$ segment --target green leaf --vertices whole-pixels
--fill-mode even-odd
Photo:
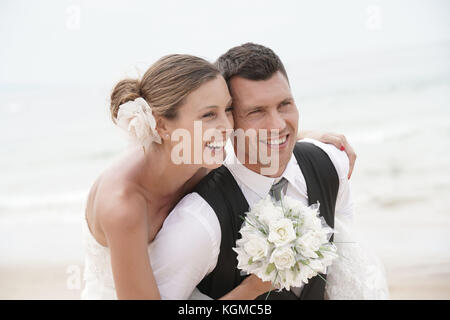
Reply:
[[[266,270],[266,274],[270,274],[271,272],[275,270],[275,268],[276,268],[274,263],[270,263],[272,264],[269,264]]]
[[[320,251],[316,251],[315,253],[321,258],[323,258],[324,257]]]
[[[249,258],[248,263],[250,265],[254,263],[252,262],[254,262],[252,257],[250,257],[250,260]]]
[[[304,265],[308,265],[310,263],[309,260],[298,260]]]

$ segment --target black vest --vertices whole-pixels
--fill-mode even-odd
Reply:
[[[219,221],[221,229],[221,238],[220,251],[215,269],[201,281],[197,287],[203,293],[214,299],[218,299],[239,285],[245,277],[240,275],[240,271],[237,267],[237,255],[232,249],[236,244],[236,240],[240,238],[239,231],[243,222],[241,217],[249,210],[249,206],[240,188],[230,172],[224,165],[205,176],[196,187],[194,191],[198,193],[212,208],[215,212]],[[329,226],[334,228],[334,216],[335,206],[339,184],[339,179],[333,164],[325,152],[313,144],[302,142],[296,144],[293,152],[295,156],[306,181],[309,205],[320,201],[320,215],[323,216]],[[324,296],[325,282],[318,276],[314,276],[303,288],[299,298],[291,291],[284,290],[279,293],[275,290],[270,293],[268,299],[289,300],[295,299],[316,300],[322,300]],[[258,299],[265,299],[266,294],[259,296]]]

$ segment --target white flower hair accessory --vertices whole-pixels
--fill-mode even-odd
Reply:
[[[119,106],[119,110],[117,116],[117,125],[128,132],[131,138],[144,146],[148,146],[153,142],[161,144],[161,138],[156,129],[156,121],[148,104],[143,98],[139,97],[133,101],[129,101]]]

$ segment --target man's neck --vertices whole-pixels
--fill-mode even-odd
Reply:
[[[265,168],[269,168],[269,166],[264,166],[260,164],[251,164],[243,163],[244,166],[248,169],[258,174],[268,177],[273,178],[277,178],[281,177],[285,170],[287,166],[287,164],[282,167],[279,167],[275,174],[264,174],[263,169]],[[266,171],[270,171],[272,170],[268,170]]]
[[[269,165],[265,165],[258,162],[256,163],[251,163],[249,156],[246,152],[243,158],[241,153],[239,157],[239,154],[236,149],[236,145],[233,145],[233,151],[235,160],[236,159],[244,166],[248,169],[258,174],[268,177],[272,178],[276,178],[281,177],[287,167],[287,163],[281,166],[278,162],[275,168],[271,167],[272,162],[269,163]]]

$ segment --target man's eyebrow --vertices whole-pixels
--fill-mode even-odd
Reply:
[[[258,109],[263,109],[268,107],[265,105],[255,105],[245,108],[245,111],[250,111]],[[292,96],[290,96],[284,99],[280,102],[278,103],[278,107],[279,106],[286,103],[294,101]]]
[[[245,109],[245,111],[253,111],[259,109],[263,109],[267,107],[263,105],[253,105],[255,106],[251,106]]]
[[[293,100],[293,98],[291,97],[287,97],[289,98],[286,98],[279,103],[278,106],[282,105],[286,103],[294,101]]]

